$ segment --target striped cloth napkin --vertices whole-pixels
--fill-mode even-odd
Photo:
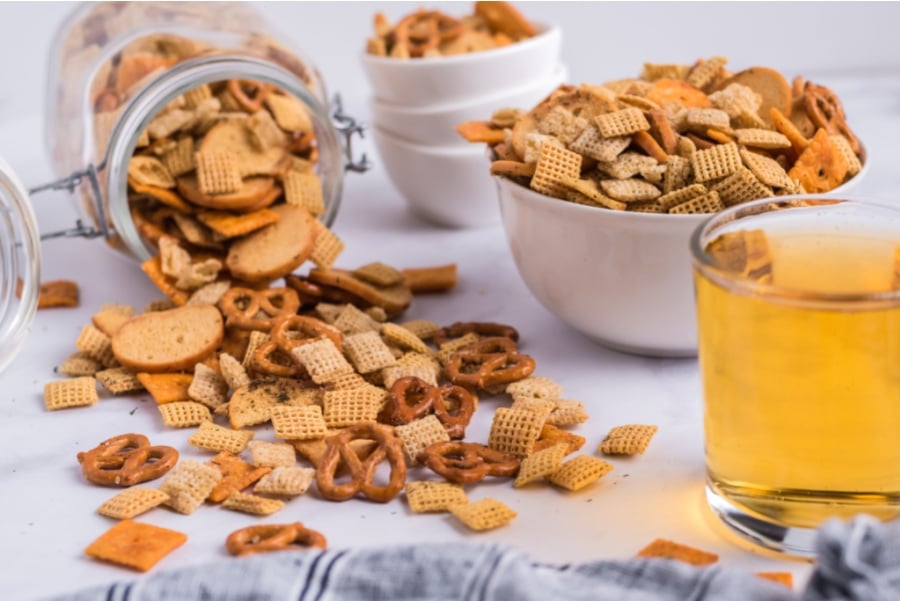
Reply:
[[[846,523],[834,520],[821,527],[817,541],[818,561],[805,590],[799,593],[743,572],[717,565],[699,568],[673,560],[635,559],[556,565],[535,562],[519,551],[504,547],[462,543],[389,547],[385,548],[276,553],[229,560],[148,575],[143,578],[58,597],[57,601],[379,601],[459,600],[544,601],[559,599],[606,601],[900,601],[900,525],[885,526],[874,519],[863,516]]]

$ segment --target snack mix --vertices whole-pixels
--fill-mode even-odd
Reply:
[[[427,58],[456,55],[494,49],[527,39],[538,34],[538,29],[509,3],[500,1],[482,1],[474,3],[474,14],[458,19],[438,11],[419,10],[404,17],[394,25],[390,24],[383,13],[377,13],[374,20],[374,36],[368,40],[366,50],[368,54],[399,59]]]
[[[777,70],[755,66],[732,74],[726,67],[727,58],[714,56],[691,65],[646,63],[639,78],[611,81],[600,85],[561,86],[530,111],[506,108],[496,111],[489,121],[474,121],[458,124],[457,131],[470,142],[487,143],[493,150],[492,174],[509,178],[544,195],[592,207],[650,213],[690,214],[715,212],[740,203],[773,196],[829,192],[860,173],[865,156],[860,142],[848,125],[841,102],[830,89],[798,77],[790,84]]]

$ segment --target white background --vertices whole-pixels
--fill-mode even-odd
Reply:
[[[720,553],[724,565],[747,570],[790,570],[803,577],[806,565],[772,559],[735,544],[715,527],[704,510],[700,388],[695,361],[646,359],[619,354],[594,345],[562,325],[532,298],[516,273],[500,227],[463,231],[437,229],[410,216],[373,156],[377,167],[365,176],[348,177],[344,203],[335,228],[348,247],[339,264],[352,267],[376,258],[405,267],[458,261],[461,277],[459,288],[445,297],[417,299],[408,315],[446,323],[458,320],[494,320],[514,323],[522,333],[524,350],[538,359],[539,372],[564,384],[567,397],[586,401],[593,419],[579,430],[592,450],[609,427],[623,423],[658,423],[662,428],[645,456],[616,463],[616,470],[592,489],[569,496],[548,488],[516,493],[505,484],[474,489],[472,498],[494,495],[512,505],[521,514],[511,526],[485,535],[471,536],[441,516],[411,516],[401,501],[381,507],[359,501],[337,505],[305,497],[292,502],[279,518],[302,520],[325,531],[334,546],[462,539],[515,545],[546,561],[578,561],[629,556],[659,535]],[[76,310],[40,312],[21,355],[0,378],[0,599],[28,599],[133,575],[83,558],[80,551],[110,524],[92,512],[113,492],[85,485],[78,472],[74,454],[115,433],[136,429],[197,459],[182,431],[165,431],[146,396],[103,400],[93,408],[49,414],[42,409],[41,391],[53,368],[69,354],[80,327],[102,303],[113,301],[142,305],[159,295],[131,261],[105,249],[101,241],[47,242],[43,258],[44,279],[71,278],[82,284],[82,306]],[[533,3],[520,7],[535,20],[559,23],[564,32],[563,58],[575,83],[637,75],[643,61],[692,61],[700,56],[727,55],[736,68],[759,64],[809,76],[835,87],[844,99],[850,120],[871,151],[871,173],[859,191],[890,198],[900,186],[896,147],[900,134],[900,38],[896,34],[900,3],[763,3]],[[53,35],[71,4],[0,4],[0,152],[30,185],[46,180],[49,173],[42,145],[42,108],[47,52]],[[393,19],[419,6],[411,3],[260,4],[260,10],[316,62],[331,89],[342,92],[349,110],[365,120],[368,91],[358,60],[375,11],[383,10]],[[188,518],[161,509],[146,515],[146,521],[188,532],[190,542],[164,561],[163,569],[220,558],[225,534],[254,520],[206,506]],[[44,231],[72,224],[72,210],[64,194],[35,199],[40,225]],[[473,439],[484,438],[488,425],[482,419],[471,428]],[[470,5],[437,3],[450,13],[463,13]]]

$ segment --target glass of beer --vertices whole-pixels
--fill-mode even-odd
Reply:
[[[739,205],[717,214],[694,232],[692,243],[699,340],[699,359],[703,388],[708,503],[725,526],[756,544],[793,555],[812,556],[815,529],[829,517],[847,518],[864,512],[885,521],[900,517],[900,206],[824,197],[783,197]]]

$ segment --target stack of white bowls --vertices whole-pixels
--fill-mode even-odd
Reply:
[[[499,216],[495,187],[490,178],[483,145],[466,142],[455,130],[457,124],[471,120],[488,120],[495,110],[508,107],[529,109],[566,80],[567,71],[560,61],[561,33],[557,27],[542,27],[540,34],[527,40],[496,49],[461,55],[406,60],[368,55],[363,55],[363,65],[373,92],[371,101],[372,131],[381,163],[386,169],[395,187],[406,200],[411,211],[428,221],[450,227],[478,227],[498,223]]]

